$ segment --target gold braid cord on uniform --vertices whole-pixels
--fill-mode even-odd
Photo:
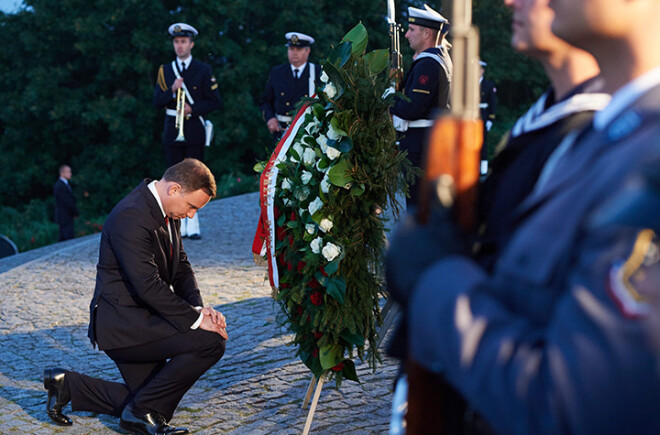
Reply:
[[[631,254],[622,267],[622,280],[627,289],[628,289],[636,300],[642,300],[643,298],[630,283],[630,280],[634,274],[638,271],[643,264],[648,253],[652,246],[655,234],[651,229],[646,229],[639,232]]]
[[[165,82],[163,65],[161,65],[159,69],[157,79],[157,83],[161,89],[163,91],[167,91],[168,87]]]

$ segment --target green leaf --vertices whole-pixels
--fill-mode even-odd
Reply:
[[[351,42],[344,41],[336,47],[334,47],[328,56],[327,61],[337,67],[342,67],[347,62],[351,55],[352,51],[352,46]],[[326,68],[326,65],[324,65],[324,69],[326,69],[326,73],[329,74]]]
[[[299,222],[297,221],[290,221],[286,223],[287,227],[293,229],[298,227],[299,226]]]
[[[338,269],[340,261],[340,258],[337,258],[327,264],[324,268],[324,271],[329,275],[333,275]],[[329,284],[329,282],[325,284],[326,288]]]
[[[352,53],[359,56],[365,51],[367,44],[368,40],[368,36],[367,31],[364,25],[360,22],[344,36],[343,40],[352,42]]]
[[[348,359],[344,359],[346,360],[342,361],[343,365],[342,374],[346,379],[360,383],[360,382],[357,375],[355,365],[353,361]]]
[[[308,352],[301,352],[300,355],[301,359],[304,363],[312,372],[318,379],[322,374],[324,370],[320,362],[318,357],[314,357]]]
[[[342,351],[342,346],[338,345],[327,345],[319,348],[319,357],[322,368],[326,370],[331,368],[337,365],[341,360],[343,352]]]
[[[277,226],[283,226],[286,220],[286,216],[285,213],[282,213],[278,218],[277,222]]]
[[[353,185],[351,189],[351,195],[356,196],[356,197],[360,196],[365,192],[365,188],[364,184],[359,184],[361,185]]]
[[[258,173],[262,173],[263,172],[265,168],[267,163],[263,161],[256,163],[253,167],[254,172]]]
[[[389,58],[389,50],[385,49],[379,49],[366,54],[364,57],[366,63],[369,70],[372,75],[376,75],[383,71],[387,67]]]
[[[339,120],[335,115],[330,121],[330,124],[335,132],[340,135],[343,136],[348,136],[348,134],[340,127]]]
[[[356,346],[364,346],[365,341],[363,336],[360,334],[355,333],[355,334],[351,333],[347,330],[345,330],[340,334],[341,338],[347,341],[347,342]]]
[[[345,303],[344,302],[344,298],[346,290],[346,285],[345,281],[341,278],[334,279],[330,279],[327,286],[326,290],[327,294],[337,301],[341,304]],[[326,273],[331,274],[327,271],[326,269]]]
[[[328,145],[333,147],[337,149],[343,153],[347,153],[353,149],[353,143],[349,136],[343,136],[339,142],[335,141],[331,146],[330,141],[328,141]]]
[[[343,187],[350,183],[354,181],[352,177],[347,174],[349,167],[349,163],[347,159],[342,159],[339,163],[332,167],[328,172],[328,178],[331,184],[339,187]]]
[[[325,110],[322,105],[317,103],[312,106],[312,109],[316,118],[320,120],[324,119],[325,115]]]

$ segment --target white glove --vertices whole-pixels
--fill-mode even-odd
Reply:
[[[491,130],[493,123],[491,120],[487,120],[485,123],[486,129],[488,132]]]

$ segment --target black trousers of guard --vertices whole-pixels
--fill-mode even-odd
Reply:
[[[180,162],[186,158],[194,158],[203,162],[204,160],[204,152],[205,144],[190,144],[184,141],[185,142],[177,142],[169,144],[164,144],[164,150],[167,167],[169,167]]]
[[[161,414],[169,421],[182,397],[205,372],[220,360],[225,350],[225,341],[218,333],[195,329],[157,341],[126,348],[108,350],[104,352],[116,363],[125,383],[107,381],[74,372],[67,372],[65,378],[71,397],[71,406],[74,411],[83,411],[120,416],[124,407],[131,401],[135,411],[144,414],[155,411]]]

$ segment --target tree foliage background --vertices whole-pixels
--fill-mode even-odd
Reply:
[[[79,221],[93,219],[100,223],[116,202],[145,177],[159,177],[165,168],[161,140],[163,113],[152,106],[151,101],[158,65],[170,62],[174,56],[167,29],[170,24],[181,21],[194,25],[200,32],[192,54],[213,66],[225,107],[209,116],[217,128],[213,145],[206,149],[206,162],[216,175],[249,174],[254,161],[266,159],[273,145],[257,106],[271,66],[287,61],[283,33],[294,30],[315,36],[311,58],[314,62],[324,57],[349,29],[362,20],[370,35],[370,50],[389,46],[386,21],[386,1],[345,0],[341,2],[296,0],[210,2],[199,0],[26,0],[18,13],[0,16],[0,28],[6,37],[5,48],[0,53],[0,181],[6,188],[0,190],[0,207],[10,218],[0,225],[0,232],[16,239],[16,224],[27,221],[19,214],[29,212],[28,220],[52,219],[52,188],[60,164],[69,163],[74,170],[73,182],[82,216]],[[474,0],[474,22],[481,27],[482,58],[488,62],[487,76],[498,84],[501,122],[496,131],[505,131],[513,118],[538,95],[546,83],[540,68],[509,49],[510,13],[496,0]],[[411,5],[420,7],[424,2],[398,0],[397,20],[405,27],[406,7]],[[409,62],[411,53],[406,40],[402,37],[403,56]],[[55,231],[41,243],[56,241],[56,225],[46,231]],[[430,6],[440,9],[440,2],[428,2]],[[21,250],[35,246],[21,244]]]

